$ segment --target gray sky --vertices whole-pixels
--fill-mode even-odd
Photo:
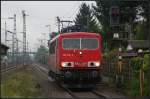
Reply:
[[[29,47],[32,51],[36,50],[36,49],[39,45],[38,39],[42,39],[44,38],[44,34],[43,36],[42,33],[46,33],[46,39],[48,39],[50,37],[48,36],[49,28],[45,26],[47,25],[51,25],[51,32],[53,31],[57,31],[57,25],[56,16],[58,16],[62,19],[67,20],[74,20],[75,17],[79,10],[79,6],[84,2],[85,2],[90,5],[93,3],[95,6],[95,1],[1,1],[1,42],[4,42],[5,35],[4,34],[5,25],[4,24],[6,20],[7,26],[7,30],[13,31],[13,20],[9,19],[6,19],[4,18],[13,17],[14,14],[16,14],[17,28],[17,36],[22,42],[22,35],[23,34],[19,33],[23,31],[23,25],[22,10],[25,10],[27,15],[30,15],[26,17],[26,21],[27,27],[26,25],[27,33],[27,40],[29,43]],[[22,45],[23,44],[19,43],[20,50],[22,50]],[[8,34],[8,39],[11,39],[11,34]],[[11,47],[11,43],[7,43],[9,44],[7,45]]]

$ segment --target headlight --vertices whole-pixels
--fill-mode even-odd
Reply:
[[[88,67],[99,67],[100,66],[100,62],[88,62]]]
[[[66,62],[62,62],[61,65],[62,67],[66,67],[67,63],[66,65]]]
[[[61,65],[63,67],[73,67],[74,66],[73,62],[62,62]]]
[[[95,62],[95,66],[100,66],[100,62]]]

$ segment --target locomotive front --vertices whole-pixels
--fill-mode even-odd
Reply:
[[[102,58],[101,55],[101,51],[102,47],[101,42],[101,36],[97,34],[93,33],[76,33],[73,35],[66,35],[61,37],[60,40],[60,49],[61,49],[59,53],[60,57],[59,61],[61,74],[63,77],[64,84],[65,83],[69,84],[82,85],[93,85],[99,82],[100,80],[100,73],[102,68],[101,63]]]

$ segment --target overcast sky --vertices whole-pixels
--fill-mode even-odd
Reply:
[[[13,31],[13,20],[5,18],[12,17],[13,17],[14,14],[16,14],[17,32],[17,36],[22,42],[22,35],[23,34],[19,33],[23,31],[23,25],[22,10],[25,10],[27,15],[26,20],[27,40],[29,43],[29,48],[32,51],[36,50],[36,49],[40,43],[39,44],[38,39],[42,39],[44,38],[44,34],[43,36],[42,33],[46,33],[46,38],[48,41],[49,35],[48,37],[49,28],[45,26],[47,25],[51,25],[50,31],[58,31],[57,29],[57,25],[56,16],[58,16],[61,18],[59,19],[68,20],[74,20],[75,17],[79,10],[79,6],[84,2],[85,2],[90,5],[94,4],[95,6],[95,1],[1,1],[1,42],[4,42],[5,35],[4,28],[5,30],[5,26],[4,24],[6,20],[7,26],[7,30]],[[19,43],[20,50],[22,50],[22,45],[23,44]],[[8,39],[11,39],[11,34],[8,34]],[[11,42],[7,45],[11,47]]]

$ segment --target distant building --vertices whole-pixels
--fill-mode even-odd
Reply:
[[[0,45],[0,49],[1,61],[1,68],[6,66],[8,62],[7,53],[7,49],[8,51],[9,47],[1,43]]]
[[[127,43],[127,48],[131,49],[133,51],[138,52],[139,49],[143,49],[141,50],[145,51],[149,50],[150,44],[150,42],[147,40],[128,40]]]
[[[9,47],[1,43],[0,46],[0,54],[2,55],[6,55],[7,53],[7,49],[8,51]]]
[[[140,55],[138,53],[139,50],[142,50],[144,54],[150,53],[149,46],[150,48],[150,44],[149,40],[131,40],[117,39],[119,40],[114,40],[111,44],[112,48],[117,48],[118,49],[118,53],[115,54],[118,55],[119,51],[119,47],[123,48],[125,50],[122,50],[121,55],[123,57],[128,57],[126,58],[133,57]]]

